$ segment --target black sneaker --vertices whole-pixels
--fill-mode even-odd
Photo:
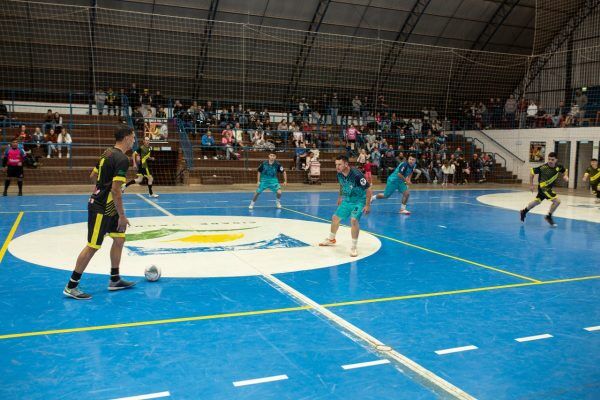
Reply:
[[[549,214],[545,216],[545,220],[553,227],[557,227],[557,225],[554,221],[552,217],[553,216]]]
[[[520,209],[520,216],[521,222],[524,222],[526,217],[527,211],[526,209],[522,209],[521,211]]]
[[[73,288],[68,288],[68,286],[65,286],[63,293],[65,296],[73,298],[79,300],[88,300],[92,298],[92,296],[82,291],[77,287]]]
[[[128,281],[121,279],[120,280],[115,282],[109,281],[108,291],[113,291],[131,288],[132,287],[136,284],[136,282]]]
[[[20,192],[19,191],[18,196],[23,196],[23,194],[24,193]]]
[[[3,193],[3,196],[7,197],[5,196],[7,196],[7,192],[5,190]]]

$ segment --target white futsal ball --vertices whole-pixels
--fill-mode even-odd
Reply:
[[[161,276],[161,270],[158,266],[154,265],[149,265],[151,266],[146,267],[144,274],[147,280],[151,282],[158,281]]]

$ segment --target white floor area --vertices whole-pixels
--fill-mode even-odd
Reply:
[[[595,197],[591,195],[584,196],[578,195],[558,195],[561,200],[561,204],[554,215],[557,217],[600,223],[600,203],[595,203]],[[517,211],[522,209],[530,202],[534,199],[537,193],[532,193],[528,191],[517,192],[490,194],[480,196],[476,199],[484,204],[498,207]],[[551,203],[546,200],[541,204],[531,211],[531,213],[544,215],[547,213]]]

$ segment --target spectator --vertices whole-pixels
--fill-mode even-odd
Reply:
[[[109,88],[106,94],[107,114],[107,115],[111,115],[111,109],[116,117],[116,100],[117,96],[115,92],[114,92],[112,88]]]
[[[564,101],[560,101],[559,106],[555,108],[554,114],[552,115],[552,119],[553,125],[555,128],[560,126],[564,126],[564,122],[568,113],[568,111],[567,107],[565,107]]]
[[[295,150],[295,154],[294,161],[296,170],[300,170],[303,169],[303,164],[305,164],[305,161],[308,154],[308,151],[304,142],[300,142],[298,147]]]
[[[173,108],[173,115],[175,118],[179,118],[182,119],[182,115],[185,111],[185,109],[183,105],[180,101],[181,100],[175,100]]]
[[[211,131],[208,129],[201,139],[201,142],[203,157],[206,160],[208,156],[212,156],[213,159],[217,159],[216,154],[215,141]]]
[[[151,97],[152,101],[151,102],[151,106],[156,110],[158,110],[166,105],[165,102],[164,96],[162,95],[160,90],[156,90],[155,94]]]
[[[57,144],[57,136],[54,130],[55,129],[50,129],[48,133],[45,138],[47,147],[47,158],[51,158],[52,153],[57,151],[56,142]]]
[[[351,153],[354,154],[357,140],[359,133],[358,128],[357,130],[353,123],[352,123],[348,129],[346,129],[346,138],[345,136],[346,141]]]
[[[44,133],[47,133],[49,130],[54,128],[54,115],[51,109],[48,109],[44,120],[43,127]]]
[[[160,106],[158,109],[158,111],[156,113],[156,118],[167,118],[167,115],[165,110],[164,107]]]
[[[509,129],[514,129],[515,125],[515,119],[517,108],[517,103],[514,97],[515,96],[511,94],[507,100],[504,107],[504,115],[506,119],[507,123]]]
[[[208,118],[210,124],[214,124],[216,121],[215,119],[216,111],[211,101],[207,101],[205,108],[204,106],[204,110],[207,120]]]
[[[337,126],[338,124],[338,115],[340,103],[338,98],[337,93],[333,93],[331,100],[330,98],[329,109],[329,113],[331,117],[332,124]]]
[[[144,118],[140,108],[135,108],[132,117],[135,129],[139,132],[143,132],[144,128]]]
[[[128,99],[128,103],[131,108],[132,112],[136,109],[141,105],[140,100],[140,95],[136,85],[136,83],[132,83],[127,94]]]
[[[529,105],[527,108],[527,127],[532,128],[534,127],[538,110],[537,106],[533,100],[530,100]]]
[[[398,164],[398,162],[394,156],[394,151],[387,151],[381,159],[380,180],[385,183],[387,181],[387,177],[394,171]]]
[[[565,126],[577,126],[578,124],[578,118],[580,111],[578,103],[574,101],[568,114],[565,121]]]
[[[363,125],[367,125],[369,123],[370,109],[368,105],[368,98],[366,95],[361,102],[361,109],[362,123]]]
[[[443,174],[442,167],[444,164],[442,157],[440,153],[436,153],[434,158],[431,162],[431,164],[432,170],[435,176],[434,181],[435,182],[433,183],[442,182],[443,178]]]
[[[153,113],[151,107],[152,101],[152,97],[149,92],[149,89],[145,88],[140,96],[140,102],[142,107],[142,111],[144,115],[145,116],[152,117]]]
[[[470,173],[467,162],[463,158],[462,154],[459,153],[457,157],[455,162],[456,168],[456,180],[457,184],[468,184],[468,177]]]
[[[319,99],[315,98],[314,98],[311,103],[311,113],[312,121],[308,121],[313,123],[314,124],[320,125],[322,121],[321,119],[323,114],[321,104]]]
[[[443,177],[442,186],[443,187],[447,186],[449,182],[452,183],[456,168],[454,163],[452,163],[448,160],[446,160],[443,165],[442,168]]]
[[[483,161],[482,178],[484,182],[487,180],[487,176],[491,173],[494,165],[494,161],[491,155],[486,153],[485,155],[484,153]]]
[[[44,133],[43,133],[39,127],[36,127],[32,138],[32,142],[33,142],[35,147],[33,148],[36,150],[36,154],[40,152],[41,148],[45,143]]]
[[[225,157],[227,160],[232,159],[236,159],[234,148],[235,140],[234,142],[233,132],[228,124],[227,124],[225,128],[222,132],[222,138],[221,143],[224,148],[225,152]]]
[[[236,122],[233,131],[233,135],[235,142],[238,146],[243,147],[246,145],[243,137],[244,133],[243,129],[241,129],[240,124],[239,122]]]
[[[98,115],[103,115],[104,108],[107,97],[106,93],[104,92],[102,88],[98,88],[95,94],[95,101],[97,109]]]
[[[326,126],[322,126],[319,131],[317,139],[319,148],[328,148],[329,146],[329,137]]]
[[[357,165],[359,169],[363,170],[364,164],[366,164],[368,160],[368,156],[365,149],[360,149],[357,159]]]
[[[3,102],[4,101],[0,100],[0,121],[3,121],[8,120],[9,116],[8,115],[8,110],[6,106]]]
[[[61,115],[57,112],[54,113],[53,126],[54,128],[56,133],[58,134],[62,131],[63,127],[63,119]]]
[[[474,153],[468,167],[469,172],[468,174],[473,181],[478,181],[478,183],[483,183],[483,165],[481,160],[478,155],[479,154]]]
[[[119,117],[126,114],[126,112],[124,108],[125,104],[126,101],[128,105],[128,103],[127,96],[124,88],[121,88],[118,95],[116,95],[115,102],[115,106]],[[127,107],[127,115],[129,112],[129,107]]]
[[[67,129],[64,129],[58,134],[56,143],[59,144],[56,146],[58,150],[58,158],[62,158],[62,147],[66,147],[67,151],[67,158],[71,158],[71,148],[72,140],[71,135],[65,130]]]
[[[322,112],[321,113],[324,125],[325,124],[329,123],[328,122],[327,116],[330,115],[330,103],[329,98],[327,94],[323,94],[322,96],[321,105],[320,103]]]
[[[361,111],[362,103],[359,97],[360,96],[355,96],[353,100],[352,101],[352,112],[353,122],[356,124],[360,125],[361,123]],[[365,123],[363,119],[363,124]]]
[[[588,101],[587,95],[580,90],[577,90],[575,94],[574,101],[579,107],[579,112],[577,116],[576,116],[578,120],[579,121],[584,118],[585,114],[586,108]]]
[[[304,142],[304,135],[303,133],[297,125],[293,122],[291,123],[290,129],[292,132],[292,139],[294,147],[297,148],[301,147],[300,143]]]
[[[261,129],[254,130],[254,131],[251,138],[253,149],[256,150],[262,149],[264,148],[266,143],[264,135],[264,131]]]
[[[528,104],[525,98],[521,98],[518,104],[519,122],[519,128],[525,128],[526,126],[526,119]]]

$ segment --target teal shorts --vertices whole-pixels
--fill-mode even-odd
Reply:
[[[272,192],[276,192],[280,190],[281,186],[277,180],[262,180],[255,192],[259,194],[268,189],[272,191]]]
[[[353,218],[357,220],[360,220],[367,200],[363,200],[354,202],[343,200],[341,204],[338,207],[335,213],[336,216],[343,220],[349,217]]]
[[[384,193],[384,197],[386,198],[390,197],[397,189],[400,193],[402,193],[409,189],[407,185],[404,181],[400,181],[399,179],[391,179],[391,180],[388,178]]]

